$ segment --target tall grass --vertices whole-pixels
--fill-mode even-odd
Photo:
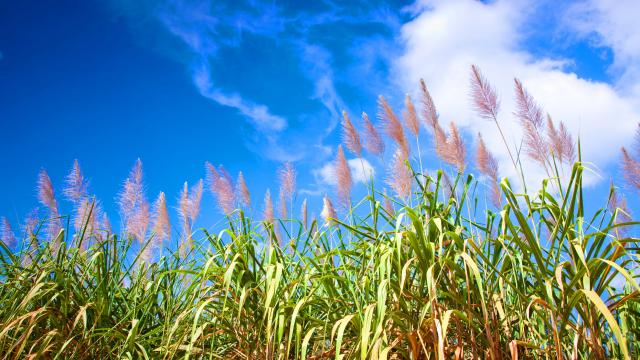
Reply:
[[[504,178],[498,183],[496,163],[485,148],[481,157],[490,179],[498,184],[492,192],[497,207],[485,207],[475,176],[463,173],[464,160],[447,157],[459,174],[450,181],[442,169],[430,175],[412,170],[407,141],[388,103],[381,97],[382,113],[398,146],[389,181],[398,194],[392,197],[372,182],[369,193],[360,202],[351,202],[349,190],[338,192],[349,213],[340,218],[325,196],[325,222],[307,221],[306,200],[301,220],[293,219],[292,197],[295,187],[295,172],[289,163],[281,173],[282,206],[291,205],[288,219],[276,219],[268,192],[264,219],[252,219],[240,208],[232,207],[234,190],[239,193],[244,208],[250,204],[246,183],[236,189],[227,173],[208,164],[209,183],[225,214],[226,224],[218,234],[202,229],[190,233],[199,209],[202,182],[190,190],[185,183],[181,204],[185,246],[158,252],[163,237],[169,237],[164,193],[155,201],[152,231],[147,231],[148,205],[136,192],[141,183],[141,170],[137,164],[126,183],[121,201],[127,211],[121,235],[97,224],[99,204],[92,200],[73,236],[69,225],[50,237],[51,224],[61,224],[65,218],[51,217],[27,229],[20,252],[16,252],[4,240],[0,244],[0,355],[7,359],[29,358],[288,359],[467,359],[550,358],[554,359],[637,358],[640,354],[639,238],[632,237],[639,223],[629,218],[612,190],[610,204],[587,214],[582,182],[585,166],[580,160],[573,162],[566,180],[559,176],[552,149],[544,161],[552,176],[535,192],[519,192]],[[457,128],[448,136],[441,129],[433,107],[428,124],[443,150],[463,151]],[[488,116],[499,126],[496,108],[486,109]],[[53,198],[53,189],[42,196],[45,204]],[[82,189],[81,175],[75,175],[75,188]],[[486,81],[474,66],[476,80]],[[342,156],[337,164],[347,171]],[[356,130],[350,123],[345,127],[353,134]],[[147,211],[146,220],[137,213]]]

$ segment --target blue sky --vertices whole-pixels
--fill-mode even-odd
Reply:
[[[481,131],[499,161],[504,176],[510,176],[506,154],[491,125],[473,114],[468,95],[468,65],[477,63],[499,90],[503,106],[501,116],[512,140],[520,137],[513,115],[512,77],[517,76],[552,116],[563,121],[582,140],[584,156],[597,172],[586,180],[596,197],[604,199],[610,177],[619,178],[619,146],[630,144],[640,116],[640,34],[632,14],[640,13],[638,1],[587,0],[570,2],[540,1],[364,1],[360,2],[238,1],[221,2],[176,0],[148,1],[25,1],[0,3],[0,213],[16,224],[37,204],[34,187],[39,169],[46,168],[60,194],[64,177],[76,158],[91,181],[90,189],[103,203],[111,218],[118,219],[114,199],[136,158],[143,159],[149,198],[163,190],[174,207],[183,181],[193,183],[204,176],[203,163],[223,164],[231,173],[244,172],[252,192],[255,212],[260,212],[265,188],[277,188],[276,169],[285,161],[293,161],[298,171],[298,203],[307,196],[318,214],[322,194],[335,192],[327,165],[333,158],[340,138],[339,115],[344,108],[356,119],[362,110],[374,117],[376,96],[383,93],[399,111],[405,93],[415,94],[420,77],[427,80],[442,119],[458,123],[472,151],[474,134]],[[203,203],[202,224],[219,218],[209,193]],[[423,128],[423,157],[429,170],[438,167]],[[385,180],[385,160],[367,157],[379,181]],[[532,167],[528,173],[535,182],[541,175]],[[364,191],[363,183],[357,183],[355,199]],[[64,205],[62,213],[70,213],[70,205]],[[627,188],[631,200],[636,195]]]

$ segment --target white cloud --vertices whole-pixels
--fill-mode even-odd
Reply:
[[[211,99],[222,105],[234,108],[248,119],[258,131],[272,131],[276,132],[284,130],[287,126],[287,120],[281,117],[271,114],[265,105],[257,104],[244,99],[239,94],[227,94],[219,89],[213,88],[211,81],[210,68],[204,61],[199,70],[195,71],[193,75],[195,85],[199,90],[201,95]]]
[[[367,183],[370,178],[374,176],[374,168],[365,158],[354,158],[347,161],[351,172],[352,180],[355,184],[360,183]],[[334,162],[329,162],[320,168],[313,171],[313,173],[322,184],[333,186],[337,185]]]
[[[442,122],[454,121],[470,134],[482,133],[490,149],[498,157],[502,174],[515,178],[515,172],[493,123],[483,120],[474,114],[469,97],[469,66],[477,63],[501,95],[500,123],[506,129],[509,145],[520,144],[521,132],[512,114],[514,109],[513,92],[513,77],[518,77],[533,96],[555,120],[562,120],[574,134],[580,136],[583,158],[602,169],[618,160],[620,145],[631,141],[633,131],[640,119],[640,107],[610,84],[586,80],[566,70],[564,66],[571,59],[536,58],[520,47],[525,35],[523,28],[534,2],[522,1],[498,1],[487,3],[470,0],[444,1],[422,1],[418,6],[420,14],[402,27],[401,40],[404,45],[404,52],[393,65],[396,77],[404,89],[417,89],[418,79],[424,78],[434,98]],[[544,176],[536,166],[525,164],[525,172],[532,182]],[[590,176],[587,183],[595,183],[598,179]]]
[[[611,70],[618,78],[619,87],[623,91],[628,91],[636,95],[640,95],[640,27],[637,23],[640,12],[640,1],[634,0],[585,0],[569,8],[565,17],[567,23],[581,34],[587,36],[596,35],[596,44],[612,48],[614,55],[614,62]]]
[[[244,98],[238,93],[225,91],[216,85],[212,77],[212,71],[209,59],[215,57],[220,46],[237,45],[238,39],[220,36],[220,31],[219,27],[227,25],[218,18],[214,17],[214,9],[210,2],[199,2],[189,3],[181,1],[177,1],[166,5],[158,16],[171,33],[182,40],[192,54],[191,67],[191,74],[193,82],[202,96],[210,99],[221,105],[236,109],[253,127],[260,136],[253,136],[260,143],[266,145],[258,151],[268,158],[284,161],[296,160],[298,156],[287,151],[279,144],[280,135],[288,126],[287,120],[283,117],[272,114],[267,106]],[[255,30],[249,25],[253,24],[257,26],[264,25],[264,32],[275,33],[282,30],[281,24],[271,23],[267,24],[264,17],[243,18],[249,15],[243,15],[235,18],[235,23],[243,29],[249,31]],[[256,21],[247,21],[252,19]]]

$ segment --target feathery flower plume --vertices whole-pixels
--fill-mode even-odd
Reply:
[[[341,145],[338,148],[337,154],[335,162],[335,171],[337,183],[337,191],[339,199],[339,203],[343,206],[348,207],[350,202],[350,198],[352,182],[351,172],[348,163]]]
[[[233,178],[229,172],[225,169],[223,165],[219,165],[219,167],[218,167],[220,175],[227,181],[231,188],[233,193],[235,190],[235,185],[233,179]]]
[[[465,168],[466,150],[461,136],[457,127],[454,122],[450,122],[450,134],[446,141],[446,151],[442,151],[442,159],[446,162],[452,165],[456,166],[457,170],[461,173],[463,173]]]
[[[433,132],[434,143],[437,156],[442,159],[448,156],[449,151],[447,141],[447,137],[445,132],[439,123],[437,111],[435,105],[423,79],[421,79],[420,84],[422,95],[421,101],[423,106],[422,112],[424,120],[427,125]]]
[[[560,129],[556,129],[551,117],[547,114],[547,134],[550,151],[559,161],[571,164],[575,159],[575,144],[570,133],[569,132],[563,122],[560,122]]]
[[[210,191],[215,197],[219,207],[226,216],[232,213],[234,209],[235,195],[234,193],[233,182],[230,176],[223,167],[219,167],[220,172],[216,171],[215,167],[208,162],[205,165],[207,174],[206,176]]]
[[[130,217],[133,213],[135,209],[136,204],[138,195],[134,184],[128,177],[123,184],[123,189],[119,195],[118,203],[120,208],[121,215],[124,223],[126,223],[126,219]]]
[[[356,129],[350,119],[346,111],[342,111],[343,119],[342,125],[343,129],[343,141],[346,147],[356,155],[361,158],[362,150],[362,146],[359,135]]]
[[[279,193],[278,206],[279,204],[280,210],[279,208],[280,214],[280,218],[282,219],[286,219],[287,217],[287,199],[286,199],[284,191],[281,189]]]
[[[77,205],[87,194],[87,185],[83,175],[79,166],[78,160],[76,159],[73,164],[72,170],[68,175],[66,179],[66,183],[67,185],[63,191],[64,194],[68,200]]]
[[[483,139],[481,134],[478,132],[478,146],[476,154],[476,159],[478,168],[481,173],[492,179],[497,179],[498,173],[498,165],[496,160],[493,155],[489,152]]]
[[[335,222],[337,218],[337,215],[335,210],[331,201],[327,195],[325,195],[323,199],[323,208],[321,214],[321,216],[326,224],[329,224]]]
[[[567,164],[571,164],[575,161],[576,153],[575,144],[572,137],[570,133],[563,122],[561,120],[560,125],[560,145],[562,149],[562,154],[564,155],[564,159]]]
[[[623,157],[622,160],[623,170],[623,174],[628,183],[634,187],[638,190],[640,190],[640,162],[633,159],[629,153],[623,146],[621,149]]]
[[[516,110],[515,115],[522,123],[527,122],[531,122],[535,128],[540,128],[543,123],[543,111],[532,96],[528,92],[524,87],[519,79],[514,78],[516,97]]]
[[[191,223],[194,223],[200,211],[200,206],[202,197],[203,189],[203,182],[201,178],[192,189],[189,195],[188,204],[188,215]]]
[[[268,189],[266,190],[264,201],[264,214],[263,212],[264,221],[273,224],[275,219],[274,212],[273,202],[271,196],[270,190]]]
[[[409,94],[406,94],[405,99],[405,110],[403,114],[404,115],[405,123],[407,124],[407,128],[417,137],[419,133],[419,123],[415,107]]]
[[[639,158],[640,156],[640,121],[636,130],[635,138],[634,143],[635,141],[635,148],[636,154]]]
[[[49,211],[48,230],[49,237],[51,239],[55,239],[61,229],[59,221],[59,215],[57,202],[55,198],[54,189],[50,177],[44,169],[39,172],[38,187],[38,198],[41,204],[47,207]],[[59,244],[55,244],[56,248],[60,245]]]
[[[433,128],[433,134],[436,153],[439,158],[444,159],[448,156],[447,154],[449,150],[447,141],[447,136],[445,132],[438,122]]]
[[[397,149],[393,157],[389,171],[390,173],[387,183],[394,190],[398,197],[402,198],[406,198],[411,195],[412,176],[406,162],[407,158],[405,153],[401,149]]]
[[[150,219],[150,207],[148,202],[145,200],[140,203],[138,208],[134,214],[129,220],[127,224],[127,228],[129,231],[141,244],[144,243]]]
[[[93,234],[97,231],[99,226],[97,220],[99,216],[98,213],[98,206],[97,202],[92,201],[86,197],[79,205],[76,214],[74,221],[74,227],[77,234],[83,232],[84,230],[85,238]]]
[[[450,199],[450,198],[454,197],[455,194],[453,184],[450,178],[447,173],[448,172],[442,171],[442,186],[445,196],[446,199]]]
[[[35,235],[36,229],[38,225],[39,221],[38,216],[39,209],[36,207],[29,212],[25,218],[23,226],[22,226],[24,233],[31,237],[31,236]]]
[[[420,78],[420,86],[422,95],[421,99],[422,105],[422,111],[423,119],[430,128],[435,128],[438,123],[438,116],[437,111],[435,105],[426,85],[424,80]]]
[[[129,176],[135,184],[142,184],[143,173],[142,168],[142,164],[141,159],[138,158],[135,163],[134,166],[131,171]]]
[[[496,207],[500,207],[500,193],[498,185],[498,164],[495,158],[486,147],[485,143],[480,133],[478,133],[478,146],[476,154],[476,161],[479,171],[490,179],[491,183],[491,198],[493,203]]]
[[[295,192],[296,182],[296,174],[295,170],[293,166],[290,162],[286,162],[278,171],[278,175],[280,183],[280,187],[283,194],[286,199],[290,200]]]
[[[11,247],[15,245],[16,241],[16,237],[13,231],[9,221],[6,217],[2,217],[0,220],[0,240],[1,240],[9,247]]]
[[[112,232],[112,228],[111,223],[107,214],[105,213],[103,213],[102,222],[102,227],[104,231],[108,234],[111,234]]]
[[[83,251],[87,249],[92,238],[98,235],[98,231],[100,227],[99,219],[101,215],[102,211],[101,207],[95,199],[84,198],[77,207],[74,223],[74,227],[76,232],[75,241],[80,244],[79,248]]]
[[[215,181],[216,182],[220,176],[220,175],[213,165],[210,162],[206,161],[205,164],[205,171],[206,177],[205,177],[207,184],[211,185],[215,185]]]
[[[561,161],[564,157],[563,153],[562,155],[563,148],[561,145],[561,140],[560,135],[553,122],[551,116],[547,113],[547,134],[549,146],[552,154],[554,156]]]
[[[524,131],[524,141],[526,154],[532,159],[538,162],[544,166],[547,157],[549,146],[542,136],[543,112],[531,95],[526,90],[518,79],[514,79],[515,86],[516,100],[517,108],[515,114],[522,126]]]
[[[611,197],[608,208],[611,213],[616,215],[616,216],[613,222],[615,226],[616,225],[623,223],[631,222],[632,220],[631,213],[627,205],[627,202],[625,197],[620,198],[614,186],[613,182],[611,182]],[[625,235],[626,231],[625,227],[620,227],[618,231],[623,235]],[[619,209],[618,213],[615,212]]]
[[[178,206],[178,214],[181,221],[182,227],[182,232],[183,240],[180,244],[179,249],[180,254],[184,256],[191,247],[192,243],[191,232],[191,224],[189,218],[189,190],[188,183],[184,182],[182,190],[179,197]]]
[[[161,249],[163,241],[170,237],[170,224],[165,195],[164,192],[160,192],[153,206],[153,222],[152,229],[154,236],[151,241],[147,246],[141,256],[142,260],[146,262],[150,262],[153,253],[159,248]]]
[[[165,240],[170,238],[171,231],[171,227],[170,223],[168,210],[166,202],[166,197],[164,192],[160,192],[154,204],[153,209],[154,214],[153,219],[153,231],[155,235],[155,243],[160,244]]]
[[[387,213],[392,216],[395,214],[395,209],[394,211],[393,205],[388,194],[387,195],[387,191],[386,187],[383,191],[384,202],[383,205],[384,208]]]
[[[365,140],[364,146],[366,150],[372,154],[380,156],[384,153],[384,143],[376,128],[370,120],[367,114],[363,111],[362,116],[364,122],[365,130]]]
[[[242,172],[238,172],[237,183],[237,189],[239,193],[239,197],[240,201],[245,207],[249,207],[251,203],[250,197],[250,193],[245,180]]]
[[[537,129],[532,122],[526,122],[522,124],[524,134],[524,138],[525,152],[529,157],[543,166],[545,166],[545,162],[548,156],[548,152],[549,146],[541,135],[540,129]]]
[[[476,65],[471,65],[471,81],[472,97],[475,109],[479,116],[491,120],[496,120],[499,109],[499,101],[495,89],[492,87]]]
[[[394,140],[408,159],[409,153],[409,146],[401,123],[384,97],[381,94],[378,98],[379,109],[378,116],[381,121],[385,124],[385,129],[388,135]]]
[[[39,172],[38,187],[38,199],[41,203],[52,211],[57,211],[57,200],[56,202],[53,186],[50,177],[44,169]]]
[[[308,213],[307,204],[307,200],[306,197],[303,201],[301,208],[301,214],[302,224],[304,229],[307,230],[308,226]]]
[[[141,244],[144,240],[149,221],[149,204],[144,194],[142,163],[140,159],[137,159],[125,182],[118,201],[119,203],[124,225],[124,229],[127,234],[133,235]]]

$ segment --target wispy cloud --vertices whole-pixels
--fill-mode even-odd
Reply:
[[[212,83],[211,72],[207,61],[203,60],[199,65],[198,69],[194,71],[193,76],[194,82],[202,96],[209,98],[222,105],[234,108],[247,118],[257,130],[268,132],[278,132],[284,130],[287,126],[287,120],[282,117],[271,114],[267,106],[260,104],[256,104],[243,98],[237,94],[231,94],[225,93],[221,90],[214,87]]]
[[[192,53],[191,68],[191,73],[194,84],[198,89],[201,95],[210,99],[221,105],[236,109],[256,130],[273,138],[287,127],[288,123],[284,117],[272,114],[267,106],[245,99],[238,93],[230,93],[215,85],[210,59],[216,56],[220,46],[236,45],[243,31],[251,31],[276,32],[281,31],[281,25],[269,21],[270,17],[260,13],[254,18],[247,14],[235,14],[232,19],[233,27],[235,36],[228,36],[228,19],[220,19],[214,16],[215,10],[211,2],[202,1],[198,2],[173,1],[160,8],[159,17],[163,24],[176,36],[182,40]],[[266,12],[271,13],[276,10]]]

